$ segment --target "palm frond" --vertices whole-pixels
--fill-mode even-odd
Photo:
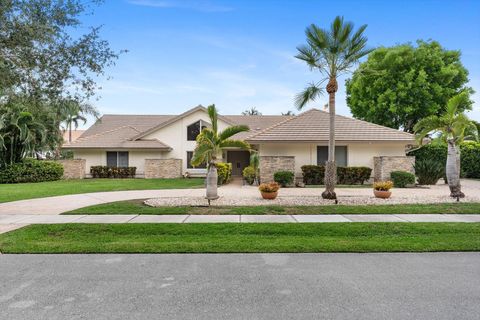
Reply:
[[[248,126],[244,125],[237,125],[235,126],[231,126],[227,128],[220,133],[219,134],[219,139],[222,140],[226,140],[238,133],[242,132],[246,132],[250,130],[250,129]]]
[[[217,125],[218,119],[218,114],[216,109],[215,104],[213,104],[207,107],[208,114],[211,122],[212,127],[212,131],[216,133],[218,129]]]
[[[250,145],[246,142],[239,140],[234,140],[228,139],[221,142],[220,145],[221,148],[238,148],[246,150],[248,150],[250,149]]]
[[[300,110],[309,102],[316,101],[320,96],[324,94],[324,89],[320,86],[322,82],[317,82],[319,83],[311,83],[301,92],[296,95],[294,99],[294,104],[298,110]]]
[[[430,134],[437,131],[442,131],[445,125],[445,124],[440,117],[433,115],[420,120],[414,127],[417,143],[422,144],[424,138],[428,136]]]

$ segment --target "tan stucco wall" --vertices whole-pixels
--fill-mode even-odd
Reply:
[[[349,142],[351,143],[338,142],[337,145],[342,146],[347,146],[347,166],[366,166],[373,169],[374,165],[373,157],[378,156],[405,156],[405,143],[401,142],[381,143]],[[317,146],[328,144],[326,142],[322,144],[302,143],[293,143],[289,144],[281,143],[259,144],[259,148],[260,156],[295,156],[295,173],[298,177],[302,175],[301,168],[304,165],[317,164]]]

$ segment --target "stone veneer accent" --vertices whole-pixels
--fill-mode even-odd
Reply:
[[[391,179],[390,174],[393,171],[404,171],[408,172],[415,173],[414,169],[415,157],[413,156],[381,156],[377,157],[374,157],[374,181],[382,181]]]
[[[145,159],[145,167],[144,171],[145,175],[145,178],[149,179],[154,178],[177,178],[182,176],[182,159]]]
[[[66,179],[81,179],[85,178],[86,163],[86,159],[66,159],[64,160],[58,160],[59,163],[63,165],[64,171],[63,178]]]
[[[273,181],[274,173],[280,171],[288,171],[295,172],[295,156],[260,156],[260,181],[263,183],[267,183]]]

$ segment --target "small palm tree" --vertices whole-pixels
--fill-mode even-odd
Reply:
[[[79,104],[73,101],[68,101],[70,102],[66,103],[63,109],[63,121],[65,124],[65,130],[68,130],[69,136],[68,142],[71,143],[72,141],[72,126],[76,130],[79,125],[80,120],[85,124],[87,120],[83,115],[83,113]]]
[[[468,104],[468,95],[465,91],[448,100],[445,113],[439,116],[433,115],[421,120],[413,127],[416,134],[417,141],[421,145],[425,137],[434,134],[440,134],[441,138],[447,141],[448,151],[446,165],[446,175],[449,186],[451,197],[462,198],[466,195],[461,191],[460,176],[460,151],[459,144],[466,138],[474,140],[478,140],[478,132],[474,122],[471,121],[463,112],[459,112],[464,105]]]
[[[295,98],[295,105],[300,111],[308,102],[317,100],[324,90],[321,86],[324,81],[328,80],[326,87],[326,91],[329,95],[329,111],[330,115],[328,159],[325,170],[325,181],[326,189],[322,194],[323,199],[336,199],[335,187],[336,179],[335,152],[335,94],[338,89],[337,78],[342,74],[349,72],[352,67],[358,63],[359,59],[371,52],[372,50],[366,48],[367,39],[363,34],[368,25],[362,25],[355,33],[353,23],[344,21],[343,17],[336,16],[329,30],[320,28],[312,23],[306,30],[307,44],[297,47],[299,53],[295,57],[306,62],[311,70],[315,70],[319,71],[323,78],[320,82],[315,83],[311,83],[300,93]]]
[[[208,201],[213,200],[218,198],[217,188],[218,178],[217,170],[216,166],[218,159],[222,154],[224,149],[229,148],[238,148],[246,150],[250,150],[250,145],[244,141],[231,139],[231,137],[238,133],[248,131],[250,127],[243,125],[230,126],[221,132],[218,132],[218,114],[215,105],[210,105],[207,109],[211,124],[211,128],[204,128],[201,133],[196,137],[197,144],[191,161],[191,165],[198,166],[204,163],[208,163],[208,169],[206,181],[206,198]]]

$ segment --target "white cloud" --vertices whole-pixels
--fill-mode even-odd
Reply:
[[[149,0],[128,0],[127,2],[134,5],[161,8],[174,8],[191,10],[203,12],[226,12],[234,10],[232,7],[223,6],[214,4],[210,1],[204,0]]]

